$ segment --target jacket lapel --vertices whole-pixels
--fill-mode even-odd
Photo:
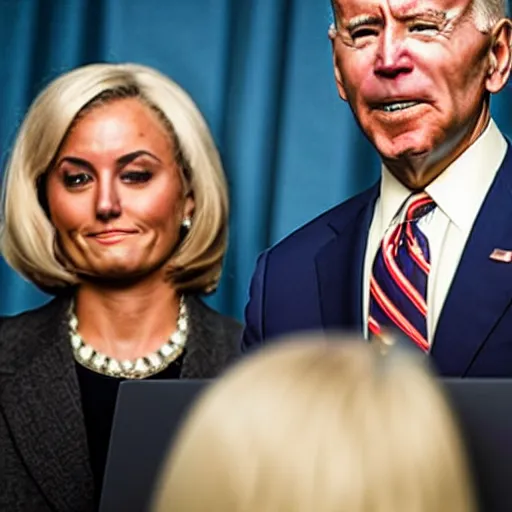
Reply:
[[[241,329],[239,336],[233,336],[232,332],[227,332],[222,320],[222,316],[205,305],[199,298],[192,296],[187,296],[186,304],[188,311],[189,334],[180,378],[195,379],[214,378],[225,369],[228,364],[235,360],[241,334]]]
[[[368,233],[374,209],[380,186],[379,182],[357,199],[360,201],[350,210],[346,208],[328,224],[333,232],[333,236],[318,252],[315,261],[319,287],[320,304],[323,327],[327,329],[362,330],[363,325],[362,312],[363,269]]]
[[[494,249],[512,250],[512,151],[509,147],[506,157],[486,198],[474,225],[463,254],[439,319],[431,353],[441,374],[453,376],[464,376],[477,354],[490,335],[494,327],[510,304],[512,299],[512,264],[493,260],[489,257]]]
[[[30,474],[52,507],[59,512],[94,510],[94,492],[78,383],[76,376],[73,357],[67,339],[66,307],[67,301],[53,301],[61,305],[49,309],[55,314],[48,315],[39,328],[34,329],[28,326],[17,334],[18,343],[37,347],[31,360],[5,379],[0,401],[15,444]],[[89,506],[83,507],[90,497]]]

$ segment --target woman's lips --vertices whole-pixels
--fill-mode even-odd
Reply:
[[[128,237],[135,234],[137,231],[129,230],[109,230],[107,231],[97,232],[89,234],[88,237],[93,239],[99,243],[105,245],[109,245],[113,244],[118,243],[124,240]]]

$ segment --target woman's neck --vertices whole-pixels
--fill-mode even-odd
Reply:
[[[177,328],[180,298],[171,284],[160,280],[152,282],[145,281],[126,288],[106,287],[100,283],[85,282],[79,286],[75,300],[75,312],[78,319],[78,331],[85,342],[90,345],[97,351],[120,360],[142,357],[157,350]]]

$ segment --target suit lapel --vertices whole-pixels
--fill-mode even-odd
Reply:
[[[327,329],[362,329],[363,324],[362,311],[363,267],[369,229],[380,185],[379,182],[361,196],[359,204],[353,211],[348,211],[345,216],[340,212],[338,217],[329,223],[334,235],[320,250],[317,254],[315,262],[319,288],[320,304],[323,327]]]
[[[509,147],[506,157],[486,198],[474,225],[461,259],[437,325],[432,351],[432,355],[440,372],[445,375],[462,376],[466,373],[477,354],[490,335],[494,327],[510,304],[512,299],[512,264],[492,260],[488,258],[494,249],[512,250],[512,151]]]
[[[0,401],[15,444],[30,474],[54,510],[61,512],[93,510],[94,492],[78,383],[76,376],[73,357],[67,339],[67,329],[64,303],[55,315],[50,315],[40,330],[27,329],[18,335],[19,344],[30,343],[39,347],[29,362],[6,379]],[[90,500],[89,506],[84,508],[88,496]]]

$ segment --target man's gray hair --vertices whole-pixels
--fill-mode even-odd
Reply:
[[[499,20],[507,15],[507,0],[473,0],[472,11],[474,21],[477,29],[483,32],[489,32]]]

